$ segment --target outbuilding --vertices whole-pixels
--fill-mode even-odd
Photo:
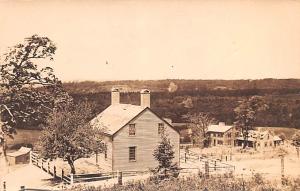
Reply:
[[[22,146],[19,150],[11,153],[7,153],[7,158],[9,165],[22,164],[29,163],[30,159],[30,154],[31,148],[23,147]]]

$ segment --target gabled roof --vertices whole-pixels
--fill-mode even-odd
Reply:
[[[224,133],[231,129],[233,126],[219,125],[210,125],[208,128],[208,132],[211,132]]]
[[[23,155],[29,153],[31,150],[31,148],[23,147],[22,146],[19,150],[11,153],[7,153],[7,156],[15,157]]]
[[[109,135],[113,135],[115,133],[121,128],[124,126],[131,120],[144,110],[147,108],[139,106],[138,105],[124,104],[117,104],[115,105],[111,105],[93,119],[91,122],[92,125],[97,128],[101,128],[105,129],[105,133]]]
[[[282,141],[282,140],[279,136],[275,135],[273,138],[273,141]]]

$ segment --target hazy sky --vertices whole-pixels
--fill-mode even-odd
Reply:
[[[22,41],[26,37],[36,34],[48,36],[55,42],[58,48],[53,65],[56,74],[64,81],[77,80],[99,80],[180,78],[193,79],[244,79],[267,78],[300,78],[300,0],[279,0],[223,1],[219,0],[193,1],[120,1],[56,1],[38,0],[34,1],[26,0],[0,0],[0,51],[3,52],[8,47]]]

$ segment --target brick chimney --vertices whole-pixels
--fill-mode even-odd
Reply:
[[[149,107],[150,109],[150,91],[147,89],[142,89],[140,93],[141,101],[141,103],[140,101],[142,107]]]
[[[219,122],[219,126],[225,126],[225,122]]]
[[[120,92],[118,88],[112,88],[111,91],[111,105],[115,105],[120,104]]]

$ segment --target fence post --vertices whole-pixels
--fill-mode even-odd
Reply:
[[[98,152],[96,150],[96,164],[98,164]]]
[[[3,185],[3,191],[6,191],[6,182],[4,180]]]
[[[285,185],[284,172],[284,155],[281,155],[281,179],[282,185]]]
[[[35,164],[38,168],[38,156],[34,154],[35,162]]]
[[[214,169],[216,172],[216,161],[214,161]]]
[[[70,177],[70,185],[73,185],[74,181],[74,176],[71,172]]]
[[[118,184],[121,185],[122,185],[122,172],[119,172],[118,175]]]
[[[30,159],[28,160],[30,160],[29,163],[30,164],[32,164],[32,151],[29,152]]]
[[[54,166],[53,169],[53,177],[56,178],[56,166]]]
[[[209,176],[209,165],[208,161],[205,161],[205,177],[208,178]]]
[[[63,181],[64,174],[64,170],[62,168],[61,175],[61,181]]]
[[[20,191],[25,191],[25,186],[21,186],[20,189]]]

